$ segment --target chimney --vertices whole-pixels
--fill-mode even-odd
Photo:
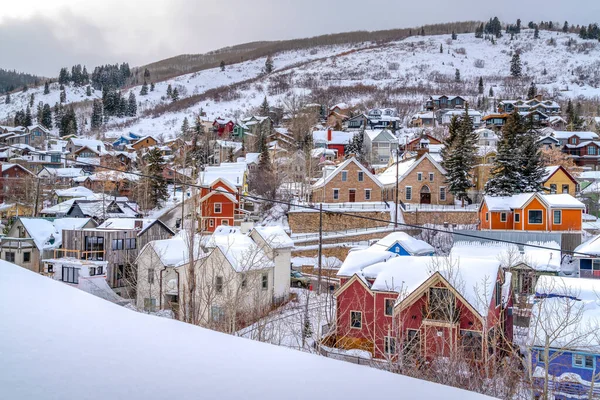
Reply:
[[[327,133],[327,141],[330,142],[332,141],[332,129],[330,128],[328,128]]]

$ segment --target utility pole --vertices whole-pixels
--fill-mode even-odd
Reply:
[[[320,203],[319,214],[319,236],[318,259],[318,275],[317,290],[317,294],[320,295],[321,291],[322,269],[322,226],[323,222],[322,217],[322,203]]]
[[[40,186],[40,178],[38,177],[36,177],[36,195],[35,202],[34,217],[37,217],[38,215],[39,196]]]
[[[399,182],[399,142],[398,142],[396,154],[396,171],[395,192],[395,202],[394,223],[394,230],[398,230],[398,210]]]

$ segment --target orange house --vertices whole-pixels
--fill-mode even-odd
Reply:
[[[569,194],[551,194],[547,195],[539,193],[525,193],[511,196],[505,196],[495,197],[486,195],[479,209],[479,229],[484,230],[551,231],[582,231],[582,216],[586,206]]]
[[[208,188],[202,187],[200,195],[200,227],[203,232],[214,232],[217,226],[224,225],[233,226],[238,215],[239,193],[235,185],[222,178],[220,178],[211,183]]]

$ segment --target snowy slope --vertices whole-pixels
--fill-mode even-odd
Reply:
[[[0,300],[4,306],[0,308],[0,399],[144,399],[305,399],[361,399],[382,396],[397,399],[459,399],[466,400],[490,398],[482,395],[296,351],[219,333],[171,320],[134,312],[1,260],[0,265]]]
[[[111,120],[107,136],[115,136],[128,131],[144,135],[171,137],[178,133],[185,116],[191,119],[202,109],[210,120],[219,117],[236,119],[249,114],[267,97],[271,105],[283,105],[285,99],[292,94],[309,97],[318,89],[355,87],[362,85],[373,86],[383,91],[361,90],[339,94],[333,101],[342,101],[355,105],[367,102],[383,106],[397,103],[410,105],[410,109],[400,110],[401,114],[414,112],[427,96],[433,94],[467,95],[468,100],[475,101],[469,94],[475,94],[479,77],[483,77],[486,96],[492,86],[497,98],[508,98],[526,95],[527,84],[516,85],[508,80],[510,59],[514,51],[520,50],[524,75],[532,77],[540,91],[556,100],[582,96],[588,98],[600,96],[600,42],[580,40],[576,34],[540,31],[540,39],[533,39],[533,30],[525,29],[511,41],[510,35],[505,35],[493,44],[489,41],[475,38],[473,33],[459,35],[457,40],[452,41],[449,35],[427,36],[414,36],[404,40],[380,45],[365,43],[342,46],[329,46],[278,53],[273,55],[275,72],[267,76],[261,75],[265,58],[229,65],[224,72],[217,68],[184,75],[156,84],[156,89],[147,96],[138,96],[141,86],[130,88],[138,97],[140,115],[145,111],[149,112],[158,105],[167,103],[166,89],[169,84],[179,89],[181,99],[227,85],[234,85],[236,89],[233,100],[204,100],[178,112],[169,112],[153,117],[148,116],[131,119]],[[0,98],[0,121],[19,107],[4,107]],[[28,95],[18,93],[13,103],[24,105]],[[67,101],[76,100],[80,94],[71,92],[74,88],[67,88]],[[461,83],[454,82],[456,68],[460,70]],[[290,87],[277,91],[277,83],[285,82]],[[569,48],[566,44],[570,38],[573,43]],[[59,98],[57,92],[50,95]],[[243,85],[238,83],[253,80]]]

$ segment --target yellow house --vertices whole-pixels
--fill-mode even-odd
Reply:
[[[491,174],[491,170],[494,162],[497,155],[495,147],[482,147],[478,149],[478,154],[476,158],[476,164],[473,169],[474,190],[478,192],[483,192],[485,189],[485,184],[489,179]]]
[[[0,205],[0,218],[4,221],[10,220],[15,217],[26,216],[33,216],[33,207],[26,205],[16,203],[14,204],[4,204]]]
[[[578,186],[576,179],[562,166],[551,166],[546,168],[546,173],[544,177],[543,186],[544,190],[546,190],[550,193],[567,194],[575,196]]]

